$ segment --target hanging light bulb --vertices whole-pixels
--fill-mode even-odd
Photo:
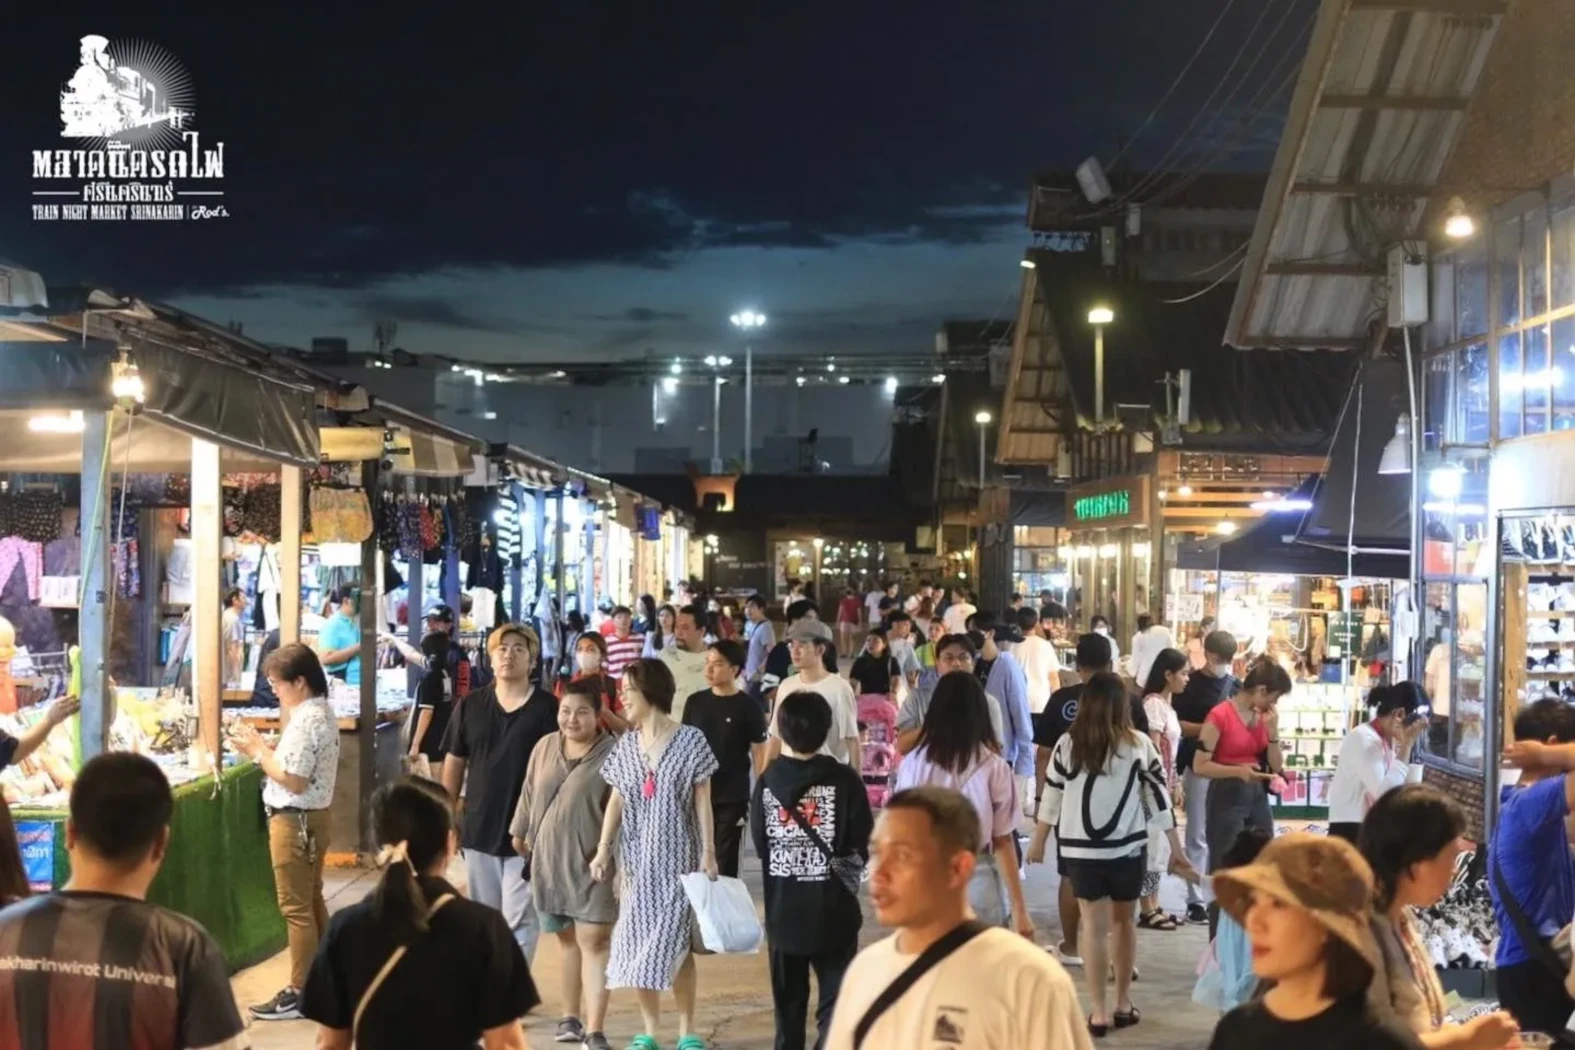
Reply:
[[[118,400],[127,400],[142,403],[145,396],[145,385],[135,364],[131,361],[128,348],[121,348],[118,359],[112,364],[112,394]]]

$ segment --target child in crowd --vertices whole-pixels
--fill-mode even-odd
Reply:
[[[805,1022],[810,999],[809,971],[813,968],[818,988],[816,1016],[821,1046],[829,1029],[843,975],[857,953],[861,914],[858,889],[873,827],[872,813],[860,775],[844,763],[819,752],[832,728],[830,703],[818,693],[806,690],[785,696],[779,706],[775,725],[782,742],[782,753],[756,782],[749,818],[751,836],[762,865],[766,928],[779,1050],[804,1050]]]
[[[1220,912],[1217,903],[1210,903],[1209,910],[1211,925],[1211,942],[1203,959],[1193,995],[1194,1002],[1226,1012],[1252,999],[1257,989],[1258,980],[1253,972],[1250,943],[1242,926],[1231,917]],[[1241,832],[1221,862],[1219,870],[1243,867],[1253,863],[1273,836],[1260,829],[1249,827]]]

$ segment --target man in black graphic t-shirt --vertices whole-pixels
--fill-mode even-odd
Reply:
[[[239,1050],[249,1046],[218,944],[195,922],[144,900],[168,848],[173,800],[165,774],[149,758],[127,753],[111,753],[87,762],[72,789],[67,837],[73,876],[64,891],[26,899],[0,911],[0,1046],[13,1050]]]

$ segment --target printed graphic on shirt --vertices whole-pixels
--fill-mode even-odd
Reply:
[[[937,1010],[932,1030],[932,1038],[936,1044],[951,1046],[962,1045],[966,1040],[967,1009],[955,1007],[939,1006]]]
[[[762,803],[767,816],[765,828],[768,842],[767,874],[779,878],[792,878],[801,881],[817,881],[831,878],[831,872],[826,856],[798,824],[767,786],[764,790]],[[828,846],[835,846],[837,832],[836,789],[830,785],[817,785],[809,788],[800,800],[798,808],[808,824],[818,832]]]

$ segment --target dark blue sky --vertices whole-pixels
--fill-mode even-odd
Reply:
[[[927,0],[899,4],[537,2],[516,5],[386,4],[255,5],[262,18],[218,5],[30,5],[6,13],[7,134],[0,186],[0,254],[42,271],[51,283],[90,282],[170,300],[266,340],[304,345],[313,334],[341,335],[366,348],[375,318],[399,320],[399,343],[412,350],[507,360],[692,353],[725,338],[728,312],[753,305],[772,315],[770,344],[789,352],[927,351],[942,319],[1005,312],[1017,286],[1027,191],[1033,172],[1115,153],[1121,134],[1135,131],[1229,0],[1051,0],[983,5]],[[59,144],[56,98],[86,33],[151,40],[176,55],[193,77],[201,136],[226,143],[228,220],[177,225],[34,223],[28,213],[30,150]],[[1150,164],[1165,156],[1242,48],[1283,54],[1312,17],[1313,0],[1240,0],[1171,101],[1135,142],[1132,156]],[[1194,130],[1206,144],[1229,139],[1272,62],[1249,76],[1243,59]],[[1172,166],[1266,167],[1278,121],[1266,120],[1216,160],[1204,147],[1172,156]]]

